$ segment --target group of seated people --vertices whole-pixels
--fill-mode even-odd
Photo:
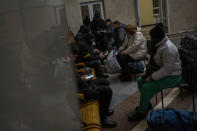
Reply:
[[[140,102],[138,107],[136,107],[136,113],[128,117],[128,121],[133,121],[140,120],[145,118],[148,110],[152,108],[150,101],[152,97],[160,91],[167,88],[171,88],[177,85],[181,80],[181,75],[182,71],[181,66],[181,62],[179,56],[178,50],[174,44],[169,40],[165,33],[164,27],[161,23],[157,25],[150,31],[151,41],[150,52],[147,51],[146,39],[137,27],[138,26],[120,24],[122,23],[116,21],[112,23],[110,19],[106,19],[105,23],[101,18],[99,14],[95,14],[93,21],[88,25],[84,25],[80,27],[80,29],[75,38],[75,42],[72,43],[72,47],[73,59],[74,64],[82,62],[86,64],[84,65],[91,68],[95,70],[95,79],[87,78],[87,74],[81,74],[76,71],[76,76],[79,88],[79,92],[83,93],[86,99],[89,100],[98,99],[100,106],[100,117],[103,128],[113,128],[118,124],[114,121],[108,120],[106,117],[113,114],[113,110],[109,109],[112,97],[112,90],[110,87],[110,82],[106,79],[108,76],[104,74],[100,66],[102,62],[106,57],[105,52],[115,48],[120,51],[118,55],[117,54],[117,59],[122,69],[121,73],[119,77],[121,81],[127,81],[131,79],[132,70],[127,63],[136,61],[140,59],[148,54],[150,55],[149,64],[152,69],[146,71],[145,75],[137,79],[138,86],[140,93]]]

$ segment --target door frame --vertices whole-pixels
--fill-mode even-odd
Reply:
[[[165,18],[163,15],[163,3],[162,5],[163,0],[159,0],[160,4],[160,20],[161,18],[160,22],[163,23],[164,19],[167,19],[168,26],[167,24],[168,28],[167,31],[169,36],[171,33],[170,18],[170,7],[169,0],[166,0],[166,12],[167,16]],[[140,12],[141,14],[140,9],[140,0],[136,0],[137,8],[137,25],[141,28],[142,28],[141,21]]]
[[[87,5],[89,9],[90,22],[91,21],[92,21],[94,16],[93,5],[96,4],[100,4],[101,10],[101,18],[104,19],[104,13],[103,2],[101,1],[96,2],[84,3],[80,3],[80,9],[82,5],[83,6],[86,6]]]

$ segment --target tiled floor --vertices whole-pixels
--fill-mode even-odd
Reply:
[[[109,81],[111,82],[111,87],[113,91],[113,95],[111,103],[111,107],[110,108],[114,109],[114,108],[128,97],[137,91],[137,85],[136,81],[126,82],[122,82],[116,77],[119,75],[115,74],[111,74],[113,75],[110,75]]]

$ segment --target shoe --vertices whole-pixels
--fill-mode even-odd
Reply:
[[[107,116],[109,116],[113,115],[114,111],[115,110],[109,109],[107,113]]]
[[[117,123],[114,121],[105,119],[102,123],[101,121],[102,125],[102,127],[105,128],[113,128],[117,126]]]
[[[121,78],[120,77],[120,81],[124,82],[131,81],[131,77],[129,76],[125,76]]]
[[[136,113],[128,117],[128,121],[138,121],[142,120],[146,118],[146,113],[144,113],[136,112]]]
[[[153,108],[151,103],[150,105],[149,103],[148,109],[147,107],[147,112]],[[139,106],[138,105],[135,109],[135,111],[138,111]]]

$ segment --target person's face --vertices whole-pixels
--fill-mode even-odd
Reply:
[[[118,28],[118,24],[113,24],[114,29],[117,29]]]
[[[106,22],[106,24],[108,27],[111,23],[112,22]]]
[[[93,43],[94,43],[95,39],[90,39],[90,42]]]

